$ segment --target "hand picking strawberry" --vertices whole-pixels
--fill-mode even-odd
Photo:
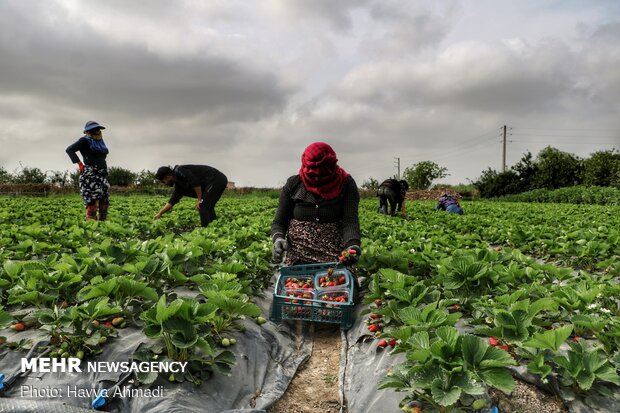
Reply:
[[[339,257],[339,262],[343,264],[348,266],[353,265],[358,261],[361,254],[361,249],[358,245],[354,245],[349,247],[342,251]]]

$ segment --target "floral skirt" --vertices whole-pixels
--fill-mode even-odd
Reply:
[[[342,226],[338,223],[320,223],[309,221],[290,220],[288,231],[287,231],[289,247],[286,254],[285,265],[294,265],[337,261],[340,254],[344,247],[342,239]]]
[[[107,204],[109,201],[109,190],[108,173],[106,168],[99,168],[92,166],[85,165],[84,170],[80,175],[79,180],[80,193],[83,199],[85,205],[91,204],[98,200],[102,201]]]

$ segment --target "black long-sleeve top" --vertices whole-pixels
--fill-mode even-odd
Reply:
[[[406,191],[398,180],[391,178],[383,181],[379,186],[384,187],[391,188],[394,192],[396,196],[395,202],[401,203],[405,200]]]
[[[343,241],[346,247],[354,245],[360,245],[360,228],[358,212],[358,207],[360,198],[358,189],[354,180],[350,175],[346,180],[341,194],[336,198],[327,200],[308,191],[303,184],[298,174],[289,178],[281,191],[278,208],[271,229],[272,239],[284,238],[287,231],[290,220],[295,219],[301,221],[328,222],[341,222],[343,230]]]
[[[65,150],[73,163],[79,163],[80,161],[76,153],[79,151],[83,158],[83,163],[86,165],[93,166],[104,169],[107,169],[107,165],[106,161],[107,153],[93,151],[90,147],[87,137],[83,136]]]
[[[213,183],[216,179],[227,180],[226,176],[221,172],[215,168],[205,165],[179,165],[174,167],[173,172],[175,179],[174,190],[168,202],[172,205],[178,203],[183,196],[197,198],[194,188],[198,186],[202,188],[203,194],[207,187]]]

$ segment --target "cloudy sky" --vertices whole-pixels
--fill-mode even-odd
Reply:
[[[508,124],[507,164],[512,166],[528,150],[535,154],[547,145],[585,157],[597,150],[620,148],[620,0],[426,0],[172,0],[0,0],[0,166],[13,173],[26,166],[48,171],[73,169],[64,149],[80,137],[85,121],[96,120],[107,127],[103,136],[110,150],[109,165],[135,170],[154,170],[162,164],[201,163],[217,167],[240,186],[278,187],[298,171],[301,152],[311,142],[321,140],[332,144],[342,165],[361,184],[370,177],[380,180],[396,174],[396,157],[402,169],[428,159],[448,168],[450,176],[441,181],[454,184],[477,178],[485,168],[502,169],[501,127]]]

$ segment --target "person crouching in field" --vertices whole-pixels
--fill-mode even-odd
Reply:
[[[196,198],[196,208],[199,212],[202,227],[207,227],[209,223],[216,219],[215,206],[226,188],[228,181],[226,176],[221,172],[215,168],[205,165],[178,165],[173,168],[167,166],[163,166],[158,169],[156,173],[155,178],[167,186],[174,187],[173,192],[168,202],[155,214],[154,219],[158,219],[165,213],[171,210],[176,203],[184,196]]]
[[[86,210],[86,219],[105,221],[107,217],[109,202],[109,191],[108,172],[106,158],[109,151],[103,139],[102,131],[105,127],[93,121],[88,121],[85,125],[83,133],[86,134],[80,138],[73,144],[68,147],[66,151],[73,163],[78,165],[80,175],[79,182],[80,193],[83,199]],[[82,155],[83,163],[77,155],[77,151]]]
[[[388,214],[388,202],[390,209],[390,215],[395,216],[397,211],[400,212],[402,211],[403,217],[406,217],[405,199],[406,193],[409,187],[408,183],[404,180],[398,180],[391,178],[382,182],[377,189],[377,195],[379,198],[379,208],[378,212],[385,214]]]
[[[276,213],[271,228],[273,246],[272,251],[274,262],[281,262],[286,251],[285,265],[292,265],[331,262],[339,261],[345,265],[352,265],[359,259],[361,252],[361,241],[358,209],[360,197],[357,186],[353,178],[337,164],[338,159],[335,152],[329,144],[322,142],[314,142],[304,150],[301,159],[301,167],[298,174],[290,177],[282,188]]]
[[[462,207],[459,204],[458,200],[454,197],[448,194],[443,194],[439,199],[437,204],[434,210],[443,210],[447,212],[463,215],[464,212]]]

